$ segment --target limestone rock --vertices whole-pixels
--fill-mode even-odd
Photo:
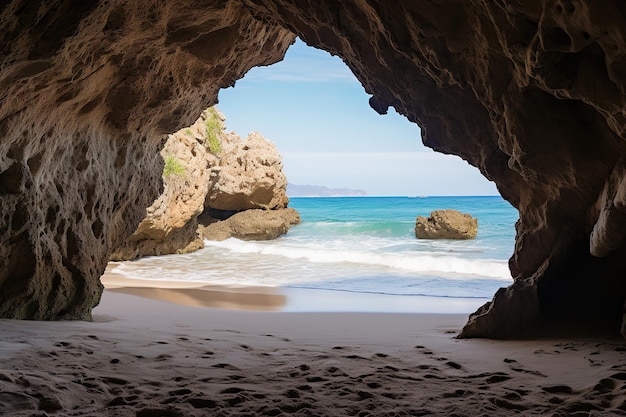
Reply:
[[[215,103],[219,89],[232,85],[252,67],[279,61],[295,36],[275,22],[256,20],[240,2],[211,1],[175,3],[167,1],[93,1],[80,3],[71,1],[32,2],[4,1],[0,7],[0,215],[0,317],[38,319],[88,319],[103,290],[99,280],[113,251],[133,232],[161,191],[163,162],[159,154],[165,135],[193,122],[204,109]]]
[[[418,216],[416,220],[415,231],[416,237],[422,239],[475,239],[478,231],[478,220],[470,215],[462,213],[456,210],[449,209],[447,210],[436,210],[430,213],[430,217]]]
[[[474,336],[518,336],[525,326],[548,320],[615,322],[618,332],[626,296],[626,241],[623,228],[626,131],[626,16],[622,2],[580,0],[493,2],[478,0],[339,2],[332,0],[152,1],[69,1],[31,2],[8,0],[0,8],[0,316],[26,318],[86,318],[101,295],[100,276],[112,251],[135,229],[160,191],[162,163],[158,155],[165,135],[193,122],[202,110],[215,103],[219,89],[231,85],[252,67],[279,61],[296,34],[306,42],[340,56],[368,92],[372,109],[382,114],[391,106],[421,127],[423,143],[437,151],[458,155],[495,182],[502,196],[519,210],[515,248],[509,263],[515,281],[506,291],[471,317],[466,334]]]
[[[287,181],[282,171],[282,162],[281,157],[273,143],[267,140],[259,132],[253,132],[243,140],[235,135],[224,146],[218,166],[213,169],[209,191],[206,198],[205,207],[220,210],[275,209],[287,207],[288,199],[286,192]]]
[[[203,238],[213,240],[224,240],[231,237],[237,238],[243,240],[271,240],[287,233],[292,226],[300,223],[300,218],[298,212],[292,208],[284,208],[273,210],[252,209],[239,212],[224,220],[218,220],[210,218],[200,219],[201,224],[199,230]]]
[[[111,254],[111,260],[129,260],[144,256],[191,252],[204,247],[203,242],[197,232],[198,223],[197,218],[204,210],[204,202],[209,186],[209,180],[212,172],[211,167],[218,165],[218,158],[209,151],[206,125],[208,121],[214,121],[218,124],[216,134],[221,134],[223,130],[223,115],[213,110],[206,110],[192,126],[184,128],[169,136],[161,153],[165,163],[163,174],[164,189],[162,193],[148,209],[145,217],[131,236]]]
[[[282,170],[281,158],[275,146],[258,133],[253,133],[243,140],[234,132],[225,132],[225,116],[213,107],[203,112],[202,116],[191,126],[180,130],[169,137],[161,153],[165,161],[164,174],[164,191],[147,210],[147,214],[136,230],[111,256],[111,260],[128,260],[143,256],[191,252],[204,247],[203,238],[223,240],[228,237],[237,237],[249,240],[266,240],[275,238],[287,232],[290,226],[300,222],[296,210],[284,210],[289,202],[285,192],[287,182]],[[250,209],[252,207],[262,207],[268,210],[259,210],[230,217],[234,213]],[[227,220],[212,218],[210,213],[227,212]],[[203,220],[208,227],[198,223],[198,216],[205,212],[205,202],[215,207],[207,206]]]

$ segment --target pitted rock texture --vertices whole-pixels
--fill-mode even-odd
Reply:
[[[191,126],[170,135],[161,153],[165,163],[163,174],[164,190],[157,200],[147,209],[147,214],[133,234],[111,254],[111,260],[118,261],[135,259],[139,257],[192,252],[204,247],[203,239],[222,240],[231,237],[249,240],[270,240],[286,233],[290,227],[301,222],[298,213],[293,209],[287,209],[286,178],[282,171],[281,157],[274,144],[256,132],[243,139],[234,132],[226,132],[225,116],[214,107],[204,111],[199,119]],[[225,215],[228,219],[211,218],[211,213]],[[246,214],[240,213],[230,217],[231,213],[252,211]]]
[[[218,166],[219,158],[208,150],[206,120],[214,115],[206,110],[194,124],[169,136],[161,153],[165,163],[163,174],[163,192],[147,210],[146,216],[141,222],[133,234],[127,238],[121,246],[115,248],[110,258],[115,261],[135,259],[139,257],[191,252],[203,248],[203,242],[197,232],[198,224],[197,218],[204,210],[204,203],[208,190],[213,167]],[[223,126],[217,133],[222,135]]]
[[[436,210],[430,213],[430,217],[418,216],[416,220],[415,231],[416,237],[422,239],[457,239],[462,240],[475,239],[478,231],[478,219],[474,218],[469,214],[464,213],[451,209],[445,210]]]
[[[200,216],[198,232],[204,238],[211,240],[221,241],[232,237],[243,240],[270,240],[275,239],[287,233],[292,226],[299,224],[301,220],[298,212],[292,208],[282,208],[272,210],[254,209],[250,209],[238,212],[223,220],[218,220],[208,215]]]
[[[515,282],[472,316],[461,336],[511,337],[543,321],[589,319],[619,326],[626,297],[626,250],[623,201],[626,118],[626,11],[623,3],[571,0],[496,2],[483,0],[381,1],[282,0],[77,2],[59,0],[45,3],[16,0],[0,5],[0,138],[0,187],[2,191],[0,303],[3,317],[84,317],[99,295],[97,280],[114,242],[118,244],[141,219],[141,211],[155,198],[161,168],[155,156],[160,136],[184,125],[215,101],[218,89],[233,82],[252,66],[278,60],[293,37],[284,27],[310,44],[341,56],[371,96],[370,105],[382,114],[391,106],[422,127],[422,142],[437,151],[459,155],[496,183],[501,194],[519,210],[515,250],[509,264]],[[86,196],[95,190],[93,207]]]
[[[161,189],[162,158],[158,155],[166,135],[192,122],[216,100],[218,89],[231,85],[253,67],[279,61],[295,37],[277,24],[254,19],[240,2],[208,1],[57,1],[44,2],[15,0],[1,3],[0,9],[0,317],[38,319],[88,319],[103,290],[99,281],[112,250],[135,230]]]
[[[218,166],[213,169],[209,191],[206,197],[205,207],[218,210],[235,210],[262,209],[271,210],[287,207],[289,201],[286,194],[287,180],[282,171],[282,159],[274,144],[266,139],[259,132],[252,132],[243,140],[237,135],[231,135],[230,139],[224,142]]]

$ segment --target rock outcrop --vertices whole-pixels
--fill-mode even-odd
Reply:
[[[0,5],[0,254],[0,316],[27,318],[86,318],[102,292],[98,279],[113,248],[119,245],[135,228],[160,190],[162,163],[158,155],[164,135],[192,122],[203,109],[215,103],[219,89],[232,84],[252,67],[278,61],[296,34],[308,43],[340,56],[371,95],[370,106],[381,114],[391,106],[421,127],[423,143],[440,152],[459,155],[496,183],[501,194],[519,210],[515,250],[509,264],[515,282],[472,316],[461,336],[513,337],[541,322],[565,320],[613,324],[619,330],[626,293],[626,192],[626,12],[622,3],[573,0],[498,2],[471,0],[360,2],[265,0],[215,1],[74,1],[28,2],[13,0]]]
[[[141,222],[133,234],[126,239],[123,244],[116,248],[111,255],[111,260],[130,260],[144,256],[192,252],[203,247],[203,241],[197,232],[198,224],[197,218],[204,210],[204,203],[208,190],[213,167],[218,165],[219,158],[210,151],[208,143],[207,123],[218,123],[218,132],[213,133],[221,135],[223,129],[221,115],[212,110],[206,110],[194,124],[169,136],[161,153],[164,160],[163,179],[163,192],[147,210],[146,216]]]
[[[416,220],[415,231],[416,237],[422,239],[455,239],[460,240],[475,239],[478,231],[478,220],[469,214],[464,213],[451,209],[445,210],[436,210],[430,213],[430,217],[418,216]]]
[[[292,208],[281,208],[273,210],[253,209],[241,211],[223,220],[219,220],[208,215],[200,217],[199,221],[200,225],[198,230],[200,235],[207,239],[220,241],[232,237],[244,240],[270,240],[275,239],[287,233],[291,227],[300,223],[300,217],[297,211]]]
[[[286,233],[292,225],[300,224],[300,217],[294,209],[287,208],[289,200],[286,194],[287,180],[282,171],[282,159],[274,144],[257,132],[250,133],[244,140],[232,131],[225,138],[218,163],[212,170],[208,192],[204,205],[204,211],[198,220],[199,224],[198,233],[203,239],[222,240],[233,237],[245,240],[265,240],[274,239]]]
[[[217,210],[229,211],[233,210],[238,211],[252,209],[263,209],[270,210],[288,207],[288,199],[286,192],[287,180],[282,171],[282,162],[281,157],[273,143],[267,140],[259,132],[252,132],[243,140],[236,136],[225,144],[218,166],[213,169],[208,193],[206,197],[205,207]]]
[[[199,119],[190,127],[184,128],[169,136],[161,154],[165,162],[163,173],[164,191],[147,210],[147,214],[133,234],[111,254],[111,260],[130,260],[144,256],[192,252],[204,247],[203,239],[220,240],[232,237],[248,240],[270,240],[287,233],[290,227],[301,222],[298,213],[287,207],[289,201],[286,195],[287,180],[282,171],[282,160],[274,144],[257,132],[252,133],[244,139],[234,132],[225,132],[225,116],[214,107],[204,111]]]

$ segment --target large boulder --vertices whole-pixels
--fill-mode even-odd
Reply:
[[[478,220],[470,215],[451,209],[445,210],[436,210],[430,213],[430,217],[418,216],[416,220],[415,231],[416,237],[422,239],[456,239],[460,240],[467,239],[475,239],[478,231]]]
[[[213,167],[207,196],[205,202],[205,209],[199,220],[199,233],[203,238],[211,240],[222,240],[231,237],[247,240],[266,240],[276,238],[286,233],[290,227],[300,222],[300,218],[296,210],[287,208],[289,201],[286,192],[287,180],[282,171],[282,159],[274,144],[257,132],[250,133],[245,139],[233,132],[229,132],[223,143],[218,165]]]
[[[257,132],[252,132],[244,139],[231,135],[230,140],[224,144],[220,157],[219,164],[212,171],[209,191],[206,197],[205,207],[220,210],[274,209],[287,207],[288,199],[286,194],[287,180],[282,171],[282,159],[274,144]]]
[[[297,211],[292,208],[284,208],[273,210],[252,209],[239,212],[231,216],[224,220],[218,220],[209,216],[208,218],[200,218],[200,222],[199,233],[206,239],[221,241],[231,237],[243,240],[268,240],[275,239],[287,233],[291,227],[300,223],[300,217]]]

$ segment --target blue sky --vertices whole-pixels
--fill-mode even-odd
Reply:
[[[298,40],[288,51],[284,60],[271,66],[254,68],[232,88],[220,90],[218,107],[226,116],[227,129],[235,131],[244,138],[249,132],[257,131],[276,144],[283,158],[284,171],[290,183],[304,185],[321,185],[333,188],[364,189],[371,195],[498,195],[495,185],[484,178],[477,170],[458,157],[439,154],[421,145],[420,128],[390,108],[390,113],[381,117],[368,106],[369,96],[344,63],[326,52],[312,48]]]

